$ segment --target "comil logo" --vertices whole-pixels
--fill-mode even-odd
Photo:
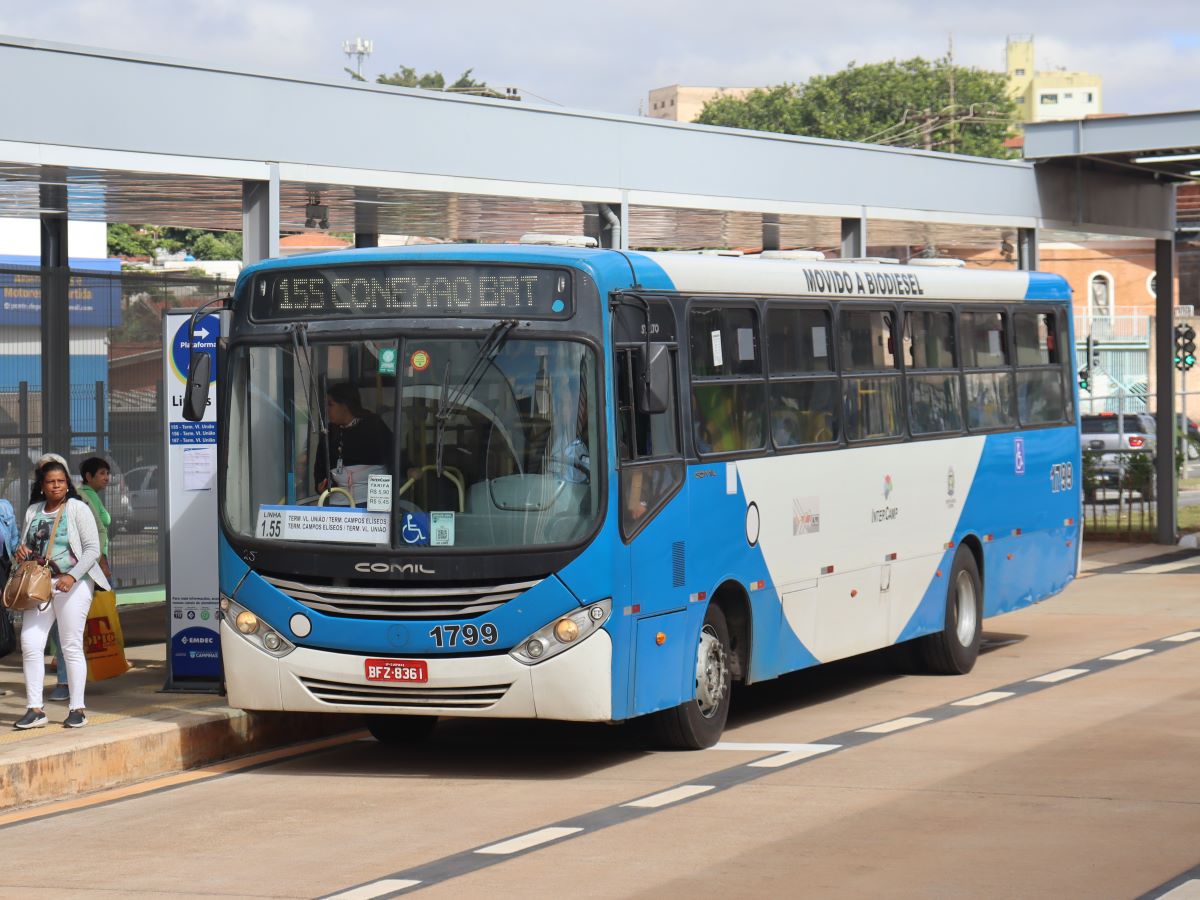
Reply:
[[[377,563],[361,562],[354,565],[355,570],[361,573],[368,574],[372,573],[379,574],[435,574],[435,570],[418,563]]]

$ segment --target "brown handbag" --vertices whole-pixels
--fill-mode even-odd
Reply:
[[[2,602],[6,609],[21,611],[35,609],[45,609],[49,604],[54,590],[52,569],[48,562],[40,562],[36,559],[27,559],[17,564],[4,587]],[[49,534],[48,545],[53,543],[66,503],[65,499],[59,510]]]

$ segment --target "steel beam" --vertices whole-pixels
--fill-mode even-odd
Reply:
[[[70,453],[70,357],[68,223],[66,212],[68,200],[65,185],[65,173],[46,172],[46,178],[53,183],[44,183],[39,186],[40,218],[41,307],[40,312],[41,363],[41,429],[43,436],[43,452],[56,452],[68,458]]]
[[[1157,523],[1156,539],[1159,544],[1175,544],[1177,540],[1176,517],[1176,479],[1174,443],[1175,425],[1175,395],[1173,359],[1174,294],[1174,245],[1172,240],[1156,240],[1155,245],[1156,271],[1156,308],[1155,327],[1156,422],[1157,442],[1156,465],[1157,484],[1156,499]]]

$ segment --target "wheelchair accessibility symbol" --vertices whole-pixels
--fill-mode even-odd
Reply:
[[[430,528],[428,515],[423,513],[405,513],[401,531],[401,538],[407,545],[429,546],[429,538]]]

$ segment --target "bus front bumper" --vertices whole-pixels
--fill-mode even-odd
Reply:
[[[530,667],[505,654],[473,657],[427,658],[428,681],[424,683],[383,683],[366,680],[366,659],[375,657],[298,647],[280,659],[263,652],[222,621],[220,627],[221,647],[230,706],[241,709],[368,714],[401,714],[512,718],[539,718],[572,721],[611,721],[612,712],[612,645],[610,635],[601,628],[567,651]]]

